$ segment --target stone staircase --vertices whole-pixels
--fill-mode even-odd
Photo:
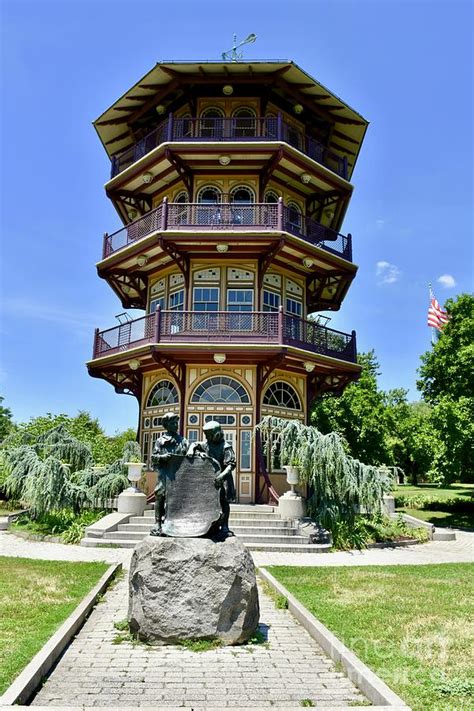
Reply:
[[[318,543],[309,543],[308,537],[300,534],[297,523],[281,519],[276,507],[268,505],[246,505],[232,504],[229,525],[234,534],[251,550],[257,551],[302,552],[320,553],[330,551],[331,543],[325,539]],[[142,516],[131,516],[126,523],[118,523],[114,530],[104,530],[103,537],[97,537],[93,530],[87,530],[85,538],[81,541],[81,545],[90,547],[95,546],[114,546],[126,548],[132,548],[148,534],[154,523],[154,512],[152,507],[148,506]]]

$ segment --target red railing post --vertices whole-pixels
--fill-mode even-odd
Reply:
[[[155,342],[158,343],[160,342],[161,330],[161,306],[158,304],[154,315],[155,319]]]
[[[284,316],[283,310],[283,306],[281,305],[279,306],[278,315],[278,340],[279,344],[283,344]]]
[[[283,231],[283,199],[281,196],[278,198],[277,217],[277,228],[279,232]]]
[[[99,335],[99,330],[97,327],[94,332],[93,352],[92,356],[94,360],[97,356],[98,345]]]
[[[166,231],[167,227],[168,217],[168,198],[164,196],[163,200],[162,209],[162,223],[161,227],[162,231]]]

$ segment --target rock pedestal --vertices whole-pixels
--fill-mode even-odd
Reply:
[[[238,539],[232,537],[218,543],[202,538],[163,538],[147,537],[137,545],[132,556],[129,587],[130,592],[128,618],[131,632],[143,641],[158,644],[172,644],[182,640],[199,639],[219,639],[229,645],[243,643],[251,637],[257,628],[259,617],[259,605],[254,564],[249,552]]]

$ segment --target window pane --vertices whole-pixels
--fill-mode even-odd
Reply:
[[[251,435],[250,431],[240,431],[240,470],[251,470]]]

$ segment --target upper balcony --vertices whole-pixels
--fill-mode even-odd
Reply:
[[[168,203],[165,198],[163,203],[130,224],[111,234],[104,234],[103,251],[103,259],[156,232],[178,232],[188,230],[201,233],[227,230],[241,234],[246,231],[253,233],[259,232],[270,233],[286,232],[299,238],[308,244],[352,262],[352,238],[350,234],[346,236],[335,231],[284,206],[282,202],[250,204],[226,203],[207,204],[195,203]]]
[[[311,136],[305,134],[283,120],[281,115],[268,117],[248,118],[175,118],[170,114],[164,121],[130,148],[112,157],[111,178],[113,178],[162,144],[173,142],[281,142],[286,143],[330,170],[345,180],[349,179],[347,157],[334,152]]]
[[[239,312],[217,311],[209,312],[187,311],[158,311],[103,331],[96,330],[93,351],[93,360],[112,355],[121,354],[141,346],[156,345],[164,346],[169,350],[175,347],[178,353],[184,345],[198,350],[203,346],[208,349],[209,345],[222,344],[247,347],[251,345],[268,346],[285,346],[305,351],[307,355],[324,356],[354,364],[357,360],[355,332],[348,334],[325,327],[313,321],[286,314],[281,311],[271,312]]]

